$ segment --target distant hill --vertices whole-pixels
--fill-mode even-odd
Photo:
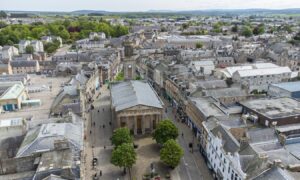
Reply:
[[[108,11],[100,10],[79,10],[70,12],[72,14],[80,14],[84,15],[91,14],[108,14],[109,12]]]
[[[50,15],[70,14],[77,15],[125,15],[123,16],[135,14],[137,15],[140,14],[145,15],[149,14],[153,15],[158,14],[163,14],[167,15],[170,14],[175,15],[173,14],[184,15],[198,15],[213,16],[232,15],[230,16],[239,15],[262,15],[283,14],[287,15],[296,14],[300,15],[300,8],[295,8],[291,9],[220,9],[198,10],[177,11],[171,10],[154,10],[135,12],[114,12],[102,10],[79,10],[68,12],[57,12],[53,11],[53,12],[31,11],[6,11],[4,12],[17,13],[28,13],[32,14],[41,15],[45,14]]]

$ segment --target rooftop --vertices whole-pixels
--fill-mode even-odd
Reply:
[[[25,88],[22,83],[17,83],[15,84],[4,92],[0,98],[2,100],[9,99],[13,99],[18,98],[18,97],[25,89]]]
[[[57,140],[68,140],[68,141],[72,146],[75,150],[79,151],[82,147],[82,128],[80,125],[71,123],[48,123],[36,128],[29,131],[24,139],[22,144],[17,154],[17,157],[21,157],[25,156],[30,155],[36,152],[49,151],[54,149],[54,142]]]
[[[284,97],[285,98],[267,99],[260,99],[244,101],[245,102],[240,102],[241,105],[248,108],[253,110],[260,114],[261,114],[272,119],[273,118],[278,118],[285,117],[289,116],[300,115],[300,102],[290,98]]]
[[[125,81],[127,82],[122,82],[114,84],[112,84],[111,90],[112,100],[112,104],[115,108],[116,111],[120,111],[138,105],[142,105],[159,108],[163,108],[163,104],[159,97],[158,96],[147,82],[139,81]]]
[[[198,98],[190,97],[190,99],[195,105],[204,115],[206,118],[210,116],[225,116],[225,114],[224,112],[214,99],[209,97],[204,97]]]
[[[297,82],[285,82],[283,83],[273,84],[271,85],[285,90],[286,90],[290,92],[293,92],[300,91],[300,81],[295,81]]]

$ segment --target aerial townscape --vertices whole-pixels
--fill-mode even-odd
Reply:
[[[0,0],[0,180],[300,180],[300,7],[300,0],[261,0],[251,4],[243,0],[195,1],[187,1],[155,0],[150,4],[145,0],[136,1],[130,0],[105,2],[74,0],[71,6],[68,0],[52,1],[27,0],[23,2],[16,0]]]

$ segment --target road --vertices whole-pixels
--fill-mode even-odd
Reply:
[[[184,151],[184,155],[179,165],[176,169],[178,172],[179,176],[181,180],[211,180],[213,179],[211,174],[207,167],[207,166],[202,156],[199,151],[195,148],[193,153],[191,153],[188,144],[194,140],[194,142],[196,141],[193,137],[192,130],[188,128],[188,126],[176,120],[173,112],[173,108],[167,103],[169,102],[164,101],[165,105],[169,106],[167,107],[167,113],[164,113],[164,118],[171,119],[177,127],[179,129],[179,133],[180,135],[178,139],[178,143],[180,144]],[[181,135],[183,132],[184,136],[182,137]]]
[[[98,179],[113,180],[126,180],[130,178],[122,175],[122,169],[114,166],[110,163],[110,159],[112,148],[110,138],[112,135],[112,128],[110,125],[111,120],[110,99],[110,95],[109,90],[105,87],[100,89],[101,95],[94,97],[95,101],[93,103],[95,109],[89,112],[86,123],[87,132],[86,140],[84,144],[85,166],[84,179],[92,179],[92,178],[96,172],[98,177],[101,169],[103,175]],[[167,113],[164,113],[164,118],[172,119],[179,130],[180,134],[178,141],[184,150],[184,155],[179,166],[175,170],[172,174],[172,179],[185,180],[208,180],[213,179],[202,156],[196,149],[194,153],[191,153],[188,144],[193,141],[193,135],[191,130],[184,124],[176,121],[171,109],[173,109],[165,100],[165,104],[169,107]],[[92,166],[92,161],[93,157],[98,158],[98,165],[95,167]],[[185,133],[183,138],[180,133]]]

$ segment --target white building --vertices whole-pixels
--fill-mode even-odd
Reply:
[[[27,132],[27,125],[26,121],[22,118],[11,118],[13,119],[8,119],[0,120],[0,141],[6,139],[6,138],[22,136],[23,135]]]
[[[31,42],[28,40],[21,40],[19,43],[19,52],[22,53],[26,53],[26,47],[30,45]]]
[[[206,129],[210,126],[204,126],[204,127],[208,133],[208,139],[206,149],[207,156],[208,162],[209,167],[213,170],[217,179],[230,180],[242,180],[246,179],[246,175],[243,171],[241,167],[239,153],[240,145],[237,141],[232,135],[224,126],[220,124],[215,124],[217,125],[210,128],[212,129]]]
[[[101,32],[96,33],[98,32],[91,32],[89,35],[89,40],[95,40],[95,38],[102,39],[106,39],[106,37],[105,33]]]
[[[33,40],[33,42],[32,40],[30,45],[33,47],[35,53],[36,52],[44,52],[44,47],[42,41],[37,40]]]
[[[57,36],[43,36],[42,38],[41,36],[41,41],[49,43],[53,43],[54,40],[55,42],[55,40],[60,42],[60,47],[62,47],[63,42],[61,37]]]
[[[250,92],[254,90],[263,91],[267,91],[268,89],[268,85],[274,83],[284,82],[288,81],[291,77],[292,72],[289,67],[277,67],[273,68],[263,68],[259,69],[241,70],[235,72],[232,77],[233,82],[242,83],[240,84],[245,85]]]
[[[191,61],[189,65],[189,68],[191,68],[193,72],[198,73],[204,75],[208,75],[212,74],[212,73],[215,68],[215,66],[213,60],[212,60],[206,59],[208,60],[195,61]]]
[[[2,59],[6,61],[11,61],[13,57],[14,56],[18,56],[19,54],[19,52],[17,48],[13,46],[4,46],[2,49]]]

